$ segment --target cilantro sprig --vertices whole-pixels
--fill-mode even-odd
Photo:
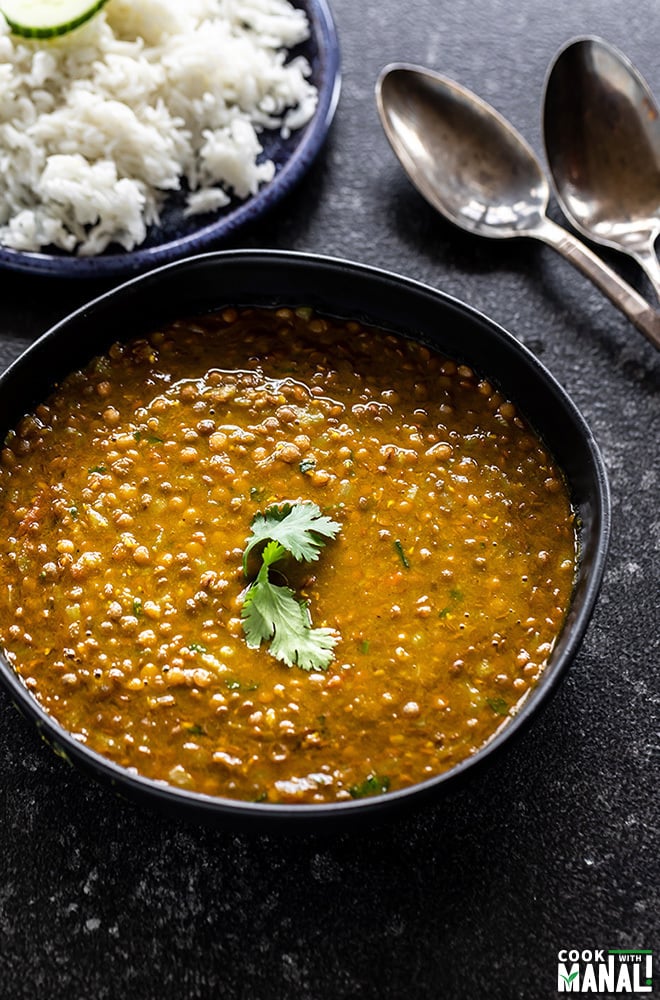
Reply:
[[[318,559],[321,548],[324,546],[323,537],[334,538],[341,527],[339,523],[322,514],[318,506],[310,500],[294,504],[270,505],[263,514],[257,513],[252,522],[252,534],[248,541],[243,557],[243,568],[246,573],[249,553],[263,540],[275,540],[297,560],[314,561]]]
[[[257,576],[246,592],[241,613],[247,644],[251,648],[259,648],[262,642],[270,641],[270,654],[290,666],[296,665],[305,670],[327,669],[334,656],[334,647],[339,637],[332,628],[313,628],[308,603],[298,599],[290,586],[271,583],[269,569],[288,555],[299,561],[317,561],[325,538],[334,539],[342,525],[321,513],[317,505],[311,502],[301,502],[294,504],[273,505],[255,516],[243,556],[243,569],[247,576],[248,556],[258,544],[267,542],[261,554],[261,564]]]

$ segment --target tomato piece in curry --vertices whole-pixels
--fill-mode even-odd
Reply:
[[[0,641],[9,660],[44,709],[86,746],[138,774],[209,795],[278,803],[339,801],[405,787],[445,771],[476,752],[515,712],[544,669],[564,620],[573,585],[576,554],[574,518],[564,480],[544,445],[496,388],[465,366],[444,358],[417,341],[299,310],[228,309],[216,314],[176,323],[112,349],[69,377],[8,436],[0,463],[1,563]],[[326,671],[286,667],[263,646],[248,649],[240,614],[246,586],[241,560],[253,517],[273,504],[311,500],[342,525],[315,562],[296,566],[291,583],[308,603],[315,623],[339,632],[334,659]]]

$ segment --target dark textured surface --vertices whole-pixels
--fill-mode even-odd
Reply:
[[[458,233],[433,215],[405,180],[384,139],[373,107],[373,84],[382,65],[393,59],[420,62],[454,77],[498,107],[541,153],[539,101],[548,60],[570,36],[597,33],[626,51],[660,95],[659,10],[654,0],[604,4],[599,0],[528,0],[523,6],[488,0],[333,2],[343,48],[344,91],[324,155],[291,198],[229,245],[290,247],[347,256],[419,277],[465,299],[507,327],[536,352],[572,395],[595,431],[609,470],[613,495],[613,540],[605,586],[587,638],[558,697],[529,733],[480,777],[440,802],[386,826],[327,837],[269,838],[187,827],[123,804],[55,759],[0,696],[0,818],[0,997],[93,1000],[121,998],[302,998],[477,998],[544,1000],[555,996],[557,948],[649,948],[660,949],[658,555],[660,536],[658,454],[660,355],[564,261],[540,245],[482,243]],[[36,335],[100,288],[4,273],[0,359],[5,366]],[[628,278],[650,293],[631,265],[609,256]]]

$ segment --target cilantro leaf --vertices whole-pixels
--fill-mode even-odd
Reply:
[[[286,548],[276,540],[271,540],[266,546],[262,554],[262,561],[263,565],[260,571],[261,576],[263,567],[268,568],[275,563],[286,556],[287,552]]]
[[[313,628],[307,602],[297,599],[291,587],[271,583],[268,569],[289,553],[297,559],[316,560],[323,543],[318,536],[333,537],[340,528],[339,524],[322,515],[316,504],[305,503],[296,505],[287,504],[269,508],[264,515],[258,514],[253,523],[253,535],[248,541],[243,560],[244,570],[250,550],[261,541],[268,540],[261,554],[262,562],[257,576],[246,592],[241,614],[247,645],[251,648],[259,648],[262,642],[270,642],[270,653],[289,666],[296,665],[305,670],[325,670],[334,658],[334,649],[339,637],[333,629],[327,627]]]
[[[250,648],[258,648],[262,641],[267,641],[271,639],[277,627],[291,631],[300,625],[300,610],[293,591],[288,587],[271,584],[268,578],[268,563],[264,560],[258,576],[246,593],[241,613],[247,643]]]
[[[334,538],[342,525],[321,513],[320,508],[310,500],[295,504],[270,505],[263,514],[258,512],[252,522],[252,534],[248,540],[243,557],[243,569],[247,572],[247,562],[249,554],[256,545],[265,540],[273,540],[278,542],[297,560],[314,561],[318,559],[319,553],[324,544],[322,538]]]
[[[308,614],[304,613],[305,623],[293,638],[283,636],[283,632],[276,629],[270,648],[270,653],[290,666],[296,665],[307,671],[318,670],[326,670],[334,658],[334,649],[339,637],[330,627],[311,627]],[[299,605],[305,613],[306,605]]]
[[[258,648],[262,641],[272,640],[270,650],[271,654],[290,666],[297,665],[305,670],[326,669],[333,658],[333,650],[338,638],[331,628],[312,628],[307,604],[297,600],[292,588],[272,584],[268,579],[268,567],[271,563],[264,561],[257,578],[247,592],[241,612],[247,643],[250,648]],[[281,549],[278,543],[270,543],[263,555],[274,545]]]

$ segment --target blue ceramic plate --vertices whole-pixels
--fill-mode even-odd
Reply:
[[[273,160],[276,170],[273,180],[245,201],[235,200],[219,212],[184,218],[184,195],[171,195],[162,210],[160,224],[150,228],[147,239],[134,251],[126,251],[116,246],[109,247],[100,255],[82,258],[56,250],[51,253],[19,251],[0,246],[0,267],[64,278],[100,278],[119,275],[132,275],[202,250],[260,216],[291,190],[309,167],[322,146],[335,112],[340,90],[340,64],[338,40],[335,25],[326,0],[293,0],[294,5],[306,10],[310,25],[310,38],[291,52],[291,56],[304,55],[311,66],[311,81],[318,89],[318,104],[313,117],[306,126],[284,140],[277,131],[264,131],[260,136],[265,156]]]

